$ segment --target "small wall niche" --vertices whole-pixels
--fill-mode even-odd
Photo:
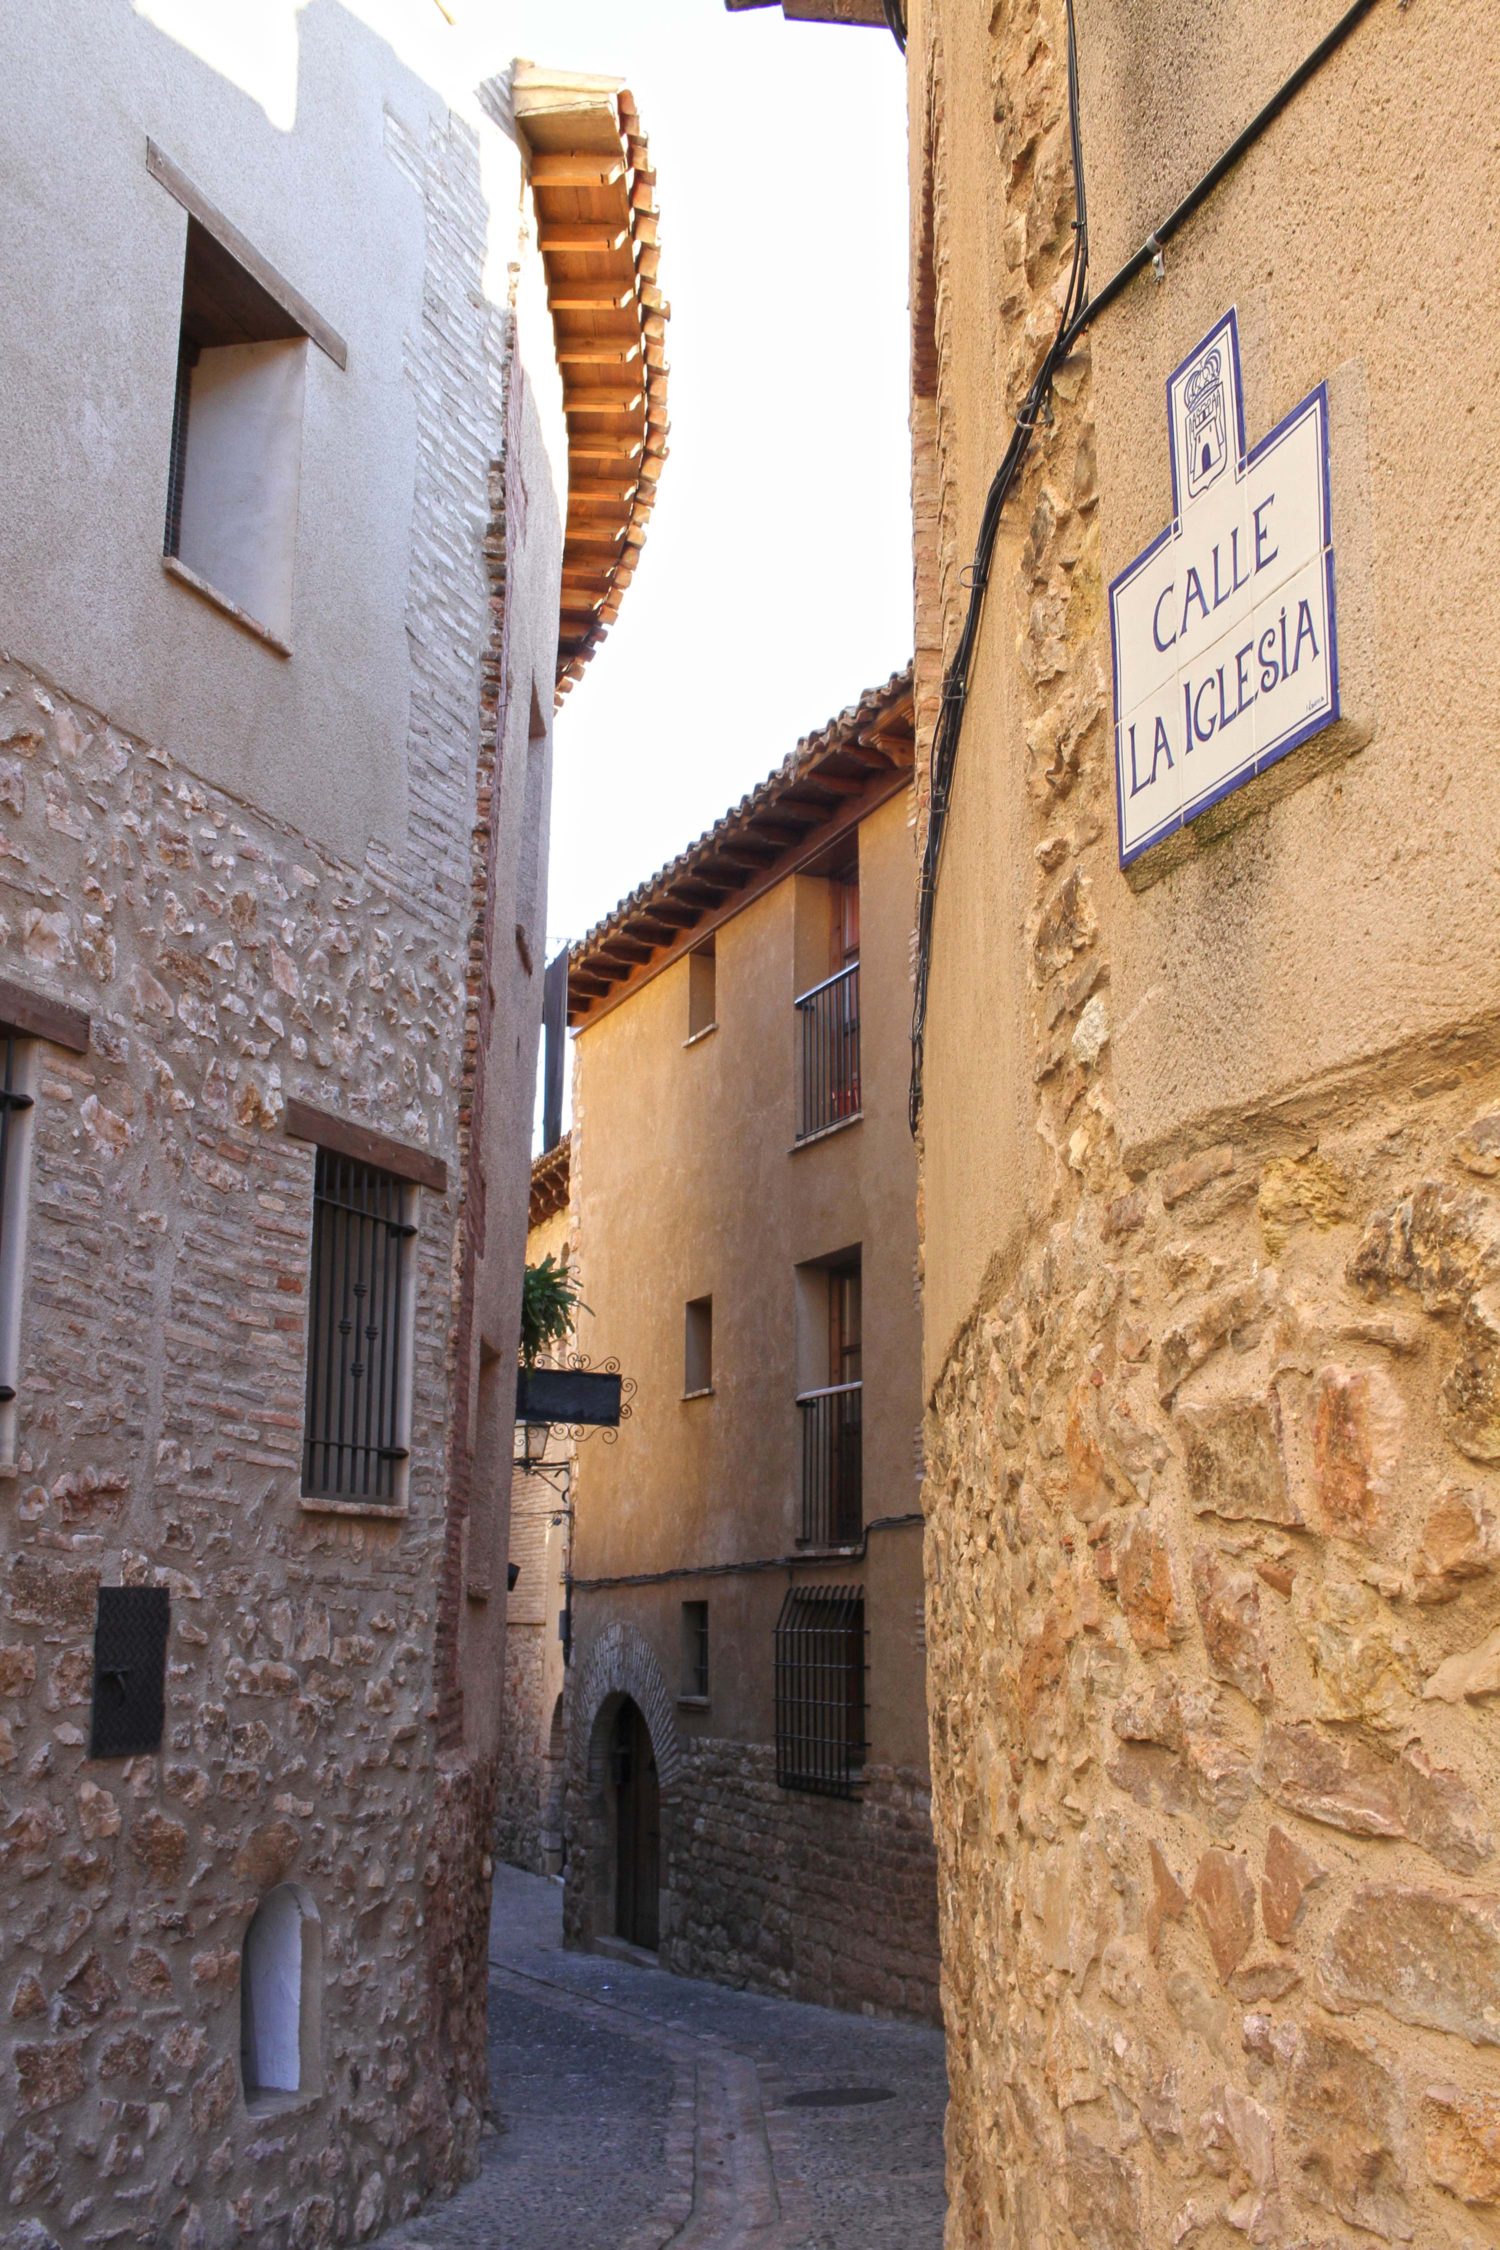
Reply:
[[[310,1895],[298,1884],[282,1884],[263,1898],[245,1934],[241,1967],[241,2065],[246,2103],[316,2092],[321,2084],[320,2006],[322,1967],[322,1926]]]

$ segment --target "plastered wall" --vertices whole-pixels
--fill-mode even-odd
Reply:
[[[949,2241],[955,2245],[1479,2245],[1500,2239],[1496,1824],[1500,1801],[1485,1700],[1496,1605],[1491,1251],[1497,1071],[1488,728],[1494,512],[1459,509],[1444,460],[1492,461],[1500,423],[1483,383],[1431,410],[1431,369],[1451,364],[1450,279],[1481,334],[1495,318],[1497,269],[1472,218],[1494,197],[1495,45],[1459,9],[1382,4],[1065,367],[999,536],[937,908],[924,1115],[930,1698],[951,2077]],[[1233,800],[1182,862],[1121,877],[1116,856],[1106,584],[1168,520],[1165,378],[1230,303],[1240,311],[1250,441],[1329,379],[1339,600],[1361,746],[1328,767],[1288,759],[1280,801]],[[956,627],[983,493],[1056,318],[1073,235],[1061,11],[1048,0],[1007,0],[988,14],[921,0],[910,37],[918,326],[919,692],[929,700]],[[1079,4],[1081,98],[1096,286],[1191,184],[1335,14]]]
[[[715,936],[717,1028],[689,1045],[689,966],[684,957],[578,1034],[575,1087],[574,1188],[584,1351],[614,1356],[639,1387],[617,1444],[582,1443],[575,1464],[575,1654],[569,1680],[569,1930],[579,1939],[609,1933],[604,1803],[590,1777],[589,1745],[606,1697],[629,1691],[647,1713],[664,1776],[663,1959],[690,1973],[724,1976],[839,2004],[931,2013],[933,1973],[919,1524],[871,1532],[868,1552],[797,1574],[797,1582],[864,1583],[869,1644],[867,1793],[859,1805],[792,1797],[774,1782],[774,1626],[791,1575],[785,1570],[678,1577],[639,1587],[589,1587],[588,1580],[773,1559],[793,1552],[801,1529],[797,1265],[861,1245],[863,1285],[863,1502],[865,1519],[914,1513],[917,1503],[918,1332],[912,1154],[904,1111],[912,871],[909,803],[901,791],[860,824],[862,1121],[796,1150],[798,1042],[794,997],[827,974],[828,904],[784,880],[721,925]],[[680,1702],[683,1600],[709,1602],[710,1690],[707,1706]],[[684,1397],[684,1306],[713,1297],[713,1385],[709,1395]],[[838,1940],[823,1907],[832,1868],[849,1887]],[[630,1652],[625,1672],[599,1656],[617,1646]]]

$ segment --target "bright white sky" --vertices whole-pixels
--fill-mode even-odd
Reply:
[[[912,644],[909,490],[905,80],[895,45],[884,31],[786,23],[778,7],[730,16],[718,0],[497,0],[517,53],[544,64],[621,76],[635,93],[659,178],[663,288],[673,307],[668,331],[670,446],[641,562],[611,633],[557,719],[547,952],[583,933],[781,761],[798,739],[906,663]]]

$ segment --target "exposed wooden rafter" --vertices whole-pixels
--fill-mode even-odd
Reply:
[[[575,1025],[616,1004],[762,893],[800,868],[825,866],[828,852],[843,851],[865,815],[908,783],[915,755],[911,674],[908,669],[802,743],[780,768],[668,867],[640,887],[571,952],[568,1020]]]
[[[655,176],[633,98],[617,81],[569,76],[521,63],[514,74],[514,109],[524,140],[569,432],[569,482],[556,693],[565,694],[612,623],[635,566],[666,448],[667,423],[664,326],[670,311],[659,290]]]

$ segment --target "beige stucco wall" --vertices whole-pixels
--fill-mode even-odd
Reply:
[[[0,534],[8,648],[202,775],[356,857],[371,840],[398,846],[407,836],[407,732],[413,685],[406,626],[425,595],[412,547],[419,458],[427,215],[405,149],[440,158],[469,213],[485,215],[484,282],[492,304],[506,305],[522,222],[520,160],[512,133],[490,121],[477,88],[510,65],[503,10],[486,27],[486,53],[460,39],[429,0],[260,0],[254,9],[67,0],[52,8],[8,10],[0,22],[0,69],[27,97],[15,105],[7,138],[10,329],[0,420],[10,493]],[[289,662],[166,575],[161,558],[187,213],[145,169],[149,136],[347,342],[347,367],[308,346]],[[555,460],[566,461],[545,307],[522,348]],[[455,504],[447,529],[480,586],[485,512],[480,494]],[[483,635],[450,616],[457,653],[476,683]],[[453,401],[455,465],[471,433],[469,412]]]
[[[575,1459],[574,1646],[568,1693],[570,1783],[568,1930],[587,1939],[613,1928],[599,1732],[624,1692],[646,1711],[663,1785],[662,1959],[671,1966],[843,2005],[929,2015],[934,2005],[933,1891],[928,1835],[920,1522],[869,1530],[867,1549],[799,1568],[733,1569],[794,1554],[801,1525],[798,1389],[827,1382],[804,1345],[799,1381],[797,1266],[860,1245],[863,1258],[863,1520],[915,1514],[920,1400],[914,1154],[904,1115],[913,867],[909,796],[901,790],[860,823],[862,1119],[796,1149],[799,1036],[793,998],[827,974],[828,894],[797,876],[776,884],[716,930],[716,1028],[689,1044],[689,962],[677,960],[580,1032],[576,1045],[574,1191],[585,1352],[616,1358],[639,1387],[617,1443],[583,1442]],[[784,1791],[775,1780],[774,1628],[789,1583],[863,1584],[867,1609],[868,1741],[864,1788],[854,1803]],[[685,1303],[713,1298],[712,1394],[683,1397]],[[708,1703],[681,1698],[683,1601],[709,1604]],[[659,1582],[623,1588],[587,1582],[659,1572]],[[829,1865],[845,1870],[838,1896],[828,1890]]]
[[[1494,2239],[1500,2176],[1484,2152],[1500,2112],[1491,2023],[1499,1792],[1474,1651],[1495,1625],[1492,1238],[1495,964],[1489,937],[1499,802],[1489,782],[1497,519],[1483,496],[1500,441],[1489,367],[1500,288],[1482,223],[1495,195],[1496,43],[1452,7],[1379,5],[1271,132],[1065,366],[997,549],[941,879],[927,1048],[923,1160],[933,1772],[953,2093],[949,2135],[952,2244],[1403,2241],[1466,2247]],[[1106,585],[1169,519],[1165,378],[1230,303],[1239,309],[1249,441],[1329,380],[1334,524],[1348,754],[1321,773],[1316,743],[1284,762],[1273,803],[1240,796],[1177,865],[1117,869]],[[939,646],[951,648],[982,497],[1057,316],[1072,219],[1060,6],[1015,0],[985,16],[945,0],[916,0],[910,49],[918,287],[937,390],[917,490],[940,505],[919,569],[919,696],[931,711]],[[1079,2],[1082,113],[1096,287],[1186,190],[1337,12]]]
[[[848,1129],[796,1150],[796,882],[781,882],[717,932],[717,1030],[688,1046],[688,961],[679,961],[578,1036],[578,1258],[587,1317],[579,1330],[583,1349],[615,1356],[639,1385],[630,1421],[613,1447],[591,1442],[579,1451],[576,1574],[585,1578],[790,1553],[800,1528],[795,1266],[862,1245],[864,1344],[864,1502],[866,1519],[914,1510],[919,1411],[912,1153],[904,1116],[912,843],[906,796],[898,794],[860,827],[863,1120]],[[770,1628],[783,1591],[728,1579],[658,1592],[654,1605],[675,1676],[679,1601],[704,1590],[722,1624],[712,1731],[761,1740],[771,1736]],[[910,1765],[924,1756],[920,1662],[907,1647],[871,1668],[872,1754]],[[714,1395],[683,1399],[684,1305],[705,1294],[713,1298]],[[911,1531],[875,1535],[912,1547]]]

